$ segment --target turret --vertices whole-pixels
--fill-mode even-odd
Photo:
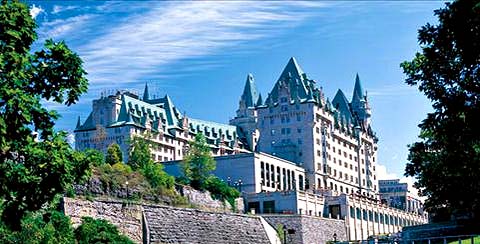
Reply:
[[[366,128],[370,125],[371,111],[368,102],[367,93],[363,91],[363,90],[360,79],[358,73],[357,74],[355,80],[355,84],[352,99],[351,105],[353,113],[355,114],[360,121],[359,122]]]
[[[143,101],[147,102],[149,99],[149,95],[148,84],[145,84],[145,86],[143,96]]]
[[[237,117],[244,117],[248,116],[248,109],[250,108],[254,108],[259,102],[259,100],[261,104],[261,97],[257,90],[257,88],[252,74],[248,74],[247,77],[243,92],[240,99],[239,103],[239,107],[237,111]]]

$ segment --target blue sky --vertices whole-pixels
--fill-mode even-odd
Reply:
[[[408,152],[406,145],[415,141],[418,133],[417,125],[431,109],[429,101],[415,89],[404,84],[404,76],[399,65],[402,61],[411,59],[418,50],[417,29],[428,22],[435,23],[433,10],[442,7],[443,3],[435,1],[382,1],[266,2],[216,1],[212,2],[184,1],[127,1],[113,2],[91,1],[27,1],[39,26],[39,41],[34,45],[37,49],[46,38],[64,41],[83,58],[90,83],[88,93],[82,96],[79,103],[69,108],[46,102],[49,108],[58,110],[63,117],[57,122],[57,128],[73,132],[78,115],[84,120],[91,110],[91,101],[105,91],[109,92],[119,89],[132,89],[141,93],[146,82],[151,86],[150,94],[161,96],[168,94],[179,109],[186,112],[188,116],[225,123],[234,116],[247,74],[252,73],[264,97],[269,92],[290,57],[294,56],[307,74],[322,86],[326,95],[332,99],[337,89],[342,89],[350,99],[353,88],[355,74],[358,72],[369,97],[373,112],[373,126],[379,138],[379,162],[388,169],[380,168],[382,178],[402,177]]]

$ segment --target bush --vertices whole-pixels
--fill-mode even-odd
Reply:
[[[18,231],[12,231],[6,227],[2,222],[0,225],[0,243],[30,243],[34,244],[39,243],[75,243],[74,232],[69,218],[62,213],[57,211],[52,211],[41,214],[39,212],[27,215],[21,222],[21,229]]]
[[[173,189],[175,181],[174,177],[167,174],[163,169],[163,165],[156,163],[150,161],[150,162],[145,165],[142,169],[142,173],[148,181],[153,188],[162,187],[169,189]]]
[[[240,192],[238,191],[234,188],[229,186],[224,182],[222,180],[215,176],[211,175],[205,182],[205,189],[209,191],[212,195],[214,198],[228,201],[233,208],[237,207],[234,200],[240,196]]]
[[[79,244],[98,243],[124,243],[133,244],[134,242],[130,240],[127,236],[120,234],[117,228],[113,225],[107,221],[102,219],[94,219],[90,217],[82,217],[82,223],[75,231],[75,237]]]

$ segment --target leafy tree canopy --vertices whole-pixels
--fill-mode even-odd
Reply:
[[[175,181],[174,177],[167,174],[163,169],[163,165],[154,162],[151,156],[151,143],[148,139],[141,137],[133,137],[130,144],[131,150],[129,158],[129,163],[134,170],[139,170],[142,174],[149,182],[152,187],[163,187],[169,189],[173,189]],[[145,135],[145,137],[149,138],[149,135]]]
[[[197,189],[204,189],[206,181],[216,167],[216,163],[212,157],[210,148],[207,142],[205,137],[202,133],[198,133],[195,137],[193,141],[190,142],[190,147],[185,156],[182,163],[182,170],[184,175],[190,182],[191,186]]]
[[[416,185],[420,188],[422,195],[427,196],[426,209],[433,213],[447,212],[449,214],[459,214],[476,218],[480,218],[480,182],[478,178],[480,174],[480,44],[480,0],[461,0],[450,3],[446,3],[446,7],[435,11],[438,21],[437,25],[427,24],[418,31],[418,38],[422,51],[416,54],[413,60],[404,62],[401,65],[407,77],[405,82],[412,86],[417,86],[433,103],[433,112],[429,113],[419,126],[421,130],[420,141],[409,146],[409,162],[406,167],[406,176],[415,176],[417,180]]]
[[[106,155],[105,162],[111,165],[113,165],[117,163],[122,163],[123,161],[123,157],[122,152],[120,146],[116,143],[112,143],[112,144],[108,146]]]
[[[30,49],[37,36],[35,32],[36,24],[30,15],[28,7],[22,2],[3,0],[0,4],[0,201],[4,200],[1,218],[7,225],[16,229],[20,229],[20,221],[27,211],[39,210],[44,204],[50,202],[56,194],[63,192],[65,188],[84,177],[90,167],[91,157],[80,152],[75,152],[65,140],[65,132],[58,133],[54,131],[54,121],[60,117],[55,111],[49,110],[42,106],[41,102],[45,100],[58,103],[63,103],[68,106],[74,104],[87,89],[88,82],[79,56],[70,50],[64,42],[46,41],[43,50],[32,53]],[[38,133],[38,138],[34,132]]]

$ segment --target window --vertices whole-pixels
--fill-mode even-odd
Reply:
[[[351,218],[355,218],[355,211],[354,207],[350,206],[350,216]]]
[[[367,218],[367,211],[366,210],[362,210],[363,220],[365,220],[366,222]]]
[[[371,210],[368,211],[369,217],[369,221],[372,222],[373,220],[373,214]]]
[[[357,219],[361,219],[361,212],[360,208],[357,207],[356,210],[356,217]]]
[[[297,121],[301,121],[301,116],[299,115],[296,116]]]
[[[281,100],[281,103],[285,103],[289,100],[285,97],[283,97],[279,100]]]
[[[301,128],[297,128],[297,133],[301,133],[302,132]]]
[[[275,129],[273,129],[272,128],[271,133],[272,136],[275,135]]]

